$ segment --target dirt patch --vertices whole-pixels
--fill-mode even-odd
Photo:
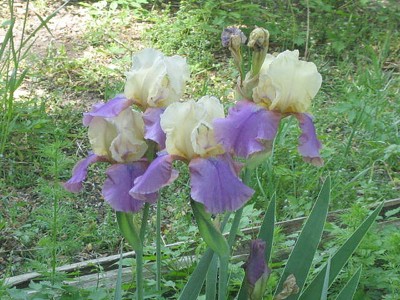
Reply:
[[[69,1],[65,6],[63,0],[29,2],[28,12],[26,8],[26,2],[21,0],[15,0],[14,11],[15,24],[13,30],[14,40],[18,48],[22,36],[26,37],[33,33],[47,17],[57,10],[56,15],[41,29],[37,32],[31,42],[27,44],[30,48],[27,57],[27,62],[32,70],[22,86],[15,93],[15,99],[26,99],[52,93],[52,89],[64,89],[62,100],[63,105],[81,103],[81,99],[85,99],[83,110],[87,109],[91,104],[104,100],[104,91],[100,83],[95,89],[84,84],[81,92],[71,89],[72,85],[83,85],[70,74],[87,74],[85,67],[81,62],[59,76],[69,77],[71,82],[56,82],[54,78],[46,78],[46,74],[39,75],[39,80],[31,80],[30,75],[35,72],[46,72],[43,62],[50,57],[57,58],[61,54],[63,62],[73,63],[77,61],[87,59],[100,68],[114,69],[123,80],[123,74],[128,68],[119,70],[113,61],[122,56],[120,52],[113,56],[108,53],[104,53],[104,45],[111,43],[119,44],[125,51],[122,55],[144,48],[141,38],[142,33],[149,25],[136,19],[134,12],[127,16],[125,21],[127,25],[125,26],[118,20],[113,18],[112,13],[106,8],[97,8],[98,12],[106,14],[109,22],[106,27],[101,25],[102,17],[92,18],[97,9],[90,5],[84,6]],[[7,3],[1,2],[0,7],[1,23],[11,18]],[[8,27],[1,27],[0,32],[0,46],[3,41]],[[99,81],[102,81],[104,75],[99,71]],[[39,6],[41,2],[46,2],[46,6]],[[24,23],[24,17],[26,13],[27,17],[26,25]],[[99,36],[92,37],[94,33]],[[118,16],[117,11],[114,16]]]

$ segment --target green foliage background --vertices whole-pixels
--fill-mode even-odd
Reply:
[[[228,108],[232,105],[236,72],[227,51],[219,44],[222,28],[231,25],[241,26],[246,35],[257,25],[267,28],[271,33],[270,52],[298,49],[305,59],[315,62],[324,79],[322,88],[314,101],[312,110],[318,134],[324,146],[322,153],[326,166],[317,169],[302,162],[296,148],[299,133],[296,122],[287,118],[280,127],[273,154],[257,170],[251,182],[257,193],[244,215],[241,227],[260,225],[262,215],[272,197],[276,197],[278,221],[308,215],[324,178],[330,173],[332,180],[331,210],[349,209],[341,218],[340,225],[328,223],[324,230],[334,237],[323,245],[315,262],[316,271],[334,249],[337,241],[345,238],[367,215],[369,205],[398,197],[400,181],[399,89],[399,29],[400,9],[395,1],[333,1],[310,0],[298,1],[192,1],[108,0],[71,3],[70,9],[86,8],[88,30],[75,52],[91,54],[71,57],[65,47],[49,47],[43,57],[30,52],[19,61],[20,71],[28,70],[22,87],[30,91],[29,95],[18,99],[6,98],[10,91],[5,79],[10,70],[3,66],[14,61],[4,47],[0,68],[1,128],[11,132],[1,146],[0,161],[0,275],[6,277],[34,270],[47,272],[49,266],[63,264],[103,254],[118,253],[120,238],[113,213],[101,198],[100,190],[104,176],[102,167],[92,168],[83,193],[76,196],[67,193],[60,188],[59,183],[68,179],[74,163],[86,155],[89,148],[85,129],[81,125],[81,113],[88,110],[93,100],[108,100],[123,89],[124,73],[130,68],[130,55],[141,47],[131,35],[132,23],[147,24],[140,32],[141,43],[161,50],[169,55],[178,54],[186,56],[192,69],[192,79],[184,98],[198,98],[206,93],[219,96]],[[400,263],[398,246],[400,239],[396,224],[373,228],[338,281],[343,283],[360,266],[364,266],[356,299],[398,299],[400,295]],[[178,182],[162,191],[165,202],[163,234],[166,243],[198,238],[186,197],[188,190],[187,177],[181,177]],[[83,291],[69,290],[61,285],[59,290],[40,283],[38,289],[47,297],[53,293],[78,295],[82,299],[99,292],[99,299],[108,297],[107,290]],[[178,270],[163,279],[169,287],[165,295],[171,296],[182,287],[192,269],[192,265],[185,271]],[[277,260],[278,250],[287,250],[293,243],[294,236],[287,237],[277,228],[273,268],[277,270],[283,265]],[[172,267],[178,258],[189,250],[182,246],[174,251],[164,249],[166,264]],[[48,15],[50,7],[58,1],[38,0],[33,2],[39,14]],[[0,296],[9,295],[14,299],[26,296],[23,291],[8,292],[4,286],[0,291]],[[399,211],[394,210],[385,217],[398,225]],[[241,271],[240,266],[233,266],[233,282]],[[48,279],[62,283],[54,274],[48,273]],[[200,254],[204,249],[203,245],[193,250]],[[8,28],[2,16],[3,29]],[[184,166],[178,166],[185,175]],[[40,89],[45,93],[31,92]]]

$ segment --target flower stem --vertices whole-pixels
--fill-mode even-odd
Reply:
[[[140,237],[142,230],[139,231],[133,221],[133,214],[129,213],[117,211],[116,214],[119,227],[122,234],[126,240],[132,247],[135,251],[136,261],[136,300],[143,300],[144,296],[143,287],[144,287],[143,280],[143,245],[142,240]]]
[[[156,224],[156,288],[157,292],[161,294],[161,203],[160,198],[162,197],[158,197],[157,202]]]
[[[143,300],[144,298],[143,289],[144,291],[143,278],[143,250],[141,249],[138,251],[139,250],[135,250],[136,254],[136,299],[139,300]]]
[[[227,256],[220,256],[219,259],[220,264],[219,267],[219,273],[218,292],[218,300],[223,300],[227,299],[227,293],[228,279],[229,259],[229,255]]]
[[[143,209],[143,213],[142,218],[140,230],[140,238],[143,242],[147,227],[147,224],[149,213],[150,204],[146,202]]]

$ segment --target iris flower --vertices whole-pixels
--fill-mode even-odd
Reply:
[[[224,118],[223,106],[216,97],[204,96],[197,103],[193,100],[169,105],[161,116],[161,128],[166,134],[166,152],[154,160],[144,174],[136,179],[130,193],[134,197],[144,197],[157,191],[162,187],[171,183],[178,176],[178,172],[172,168],[172,163],[175,159],[187,162],[189,166],[191,187],[191,196],[193,200],[203,204],[207,211],[214,214],[238,209],[250,198],[254,191],[242,183],[238,176],[241,166],[233,161],[232,157],[215,141],[213,123],[214,118]]]
[[[149,164],[143,157],[146,152],[148,147],[144,137],[144,131],[145,125],[142,118],[142,114],[130,108],[131,102],[122,96],[118,96],[108,102],[95,104],[90,112],[84,114],[83,122],[88,128],[89,139],[93,151],[87,158],[83,159],[77,163],[73,170],[73,176],[63,185],[66,189],[72,192],[79,192],[82,188],[82,182],[86,179],[89,166],[96,162],[107,162],[112,165],[106,170],[107,178],[103,186],[102,193],[106,201],[117,211],[136,212],[142,208],[143,202],[129,195],[129,191],[132,187],[136,178],[144,173]],[[157,194],[153,193],[146,195],[148,203],[156,201]]]
[[[287,116],[292,115],[297,118],[302,132],[299,138],[299,151],[305,161],[318,166],[324,165],[320,154],[321,144],[317,138],[312,116],[307,112],[311,105],[311,101],[315,96],[320,88],[322,82],[322,78],[313,62],[299,61],[299,50],[291,51],[286,50],[275,57],[267,53],[259,73],[258,82],[253,89],[251,97],[241,101],[229,111],[227,118],[214,120],[214,124],[216,141],[222,144],[228,152],[233,152],[239,156],[248,158],[252,155],[270,150],[272,142],[276,135],[280,120]]]

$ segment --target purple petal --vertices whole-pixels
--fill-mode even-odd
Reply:
[[[145,172],[148,165],[148,163],[143,161],[139,161],[131,164],[114,164],[106,170],[107,178],[103,186],[102,193],[106,201],[109,202],[112,208],[117,211],[130,212],[137,212],[143,207],[144,202],[131,196],[129,193],[134,184],[134,180]],[[157,200],[157,193],[153,193],[146,195],[146,201],[153,203]]]
[[[214,214],[229,211],[233,211],[241,207],[253,195],[254,191],[241,182],[237,176],[232,159],[227,155],[221,155],[217,157],[203,158],[195,158],[189,163],[191,182],[191,195],[194,200],[203,204],[204,204],[207,211]]]
[[[121,112],[132,104],[132,100],[129,100],[122,94],[117,95],[117,96],[105,103],[99,103],[95,104],[90,112],[84,113],[83,122],[83,126],[88,126],[93,118],[94,117],[98,117],[109,118],[118,116],[120,112]]]
[[[303,113],[297,113],[295,115],[299,122],[302,133],[299,139],[299,143],[298,150],[303,157],[303,160],[316,166],[321,166],[324,164],[323,160],[320,156],[319,150],[323,147],[320,142],[317,138],[315,129],[312,118],[309,114]]]
[[[234,107],[230,109],[227,117],[223,119],[218,119],[214,120],[214,129],[216,140],[219,143],[223,145],[227,152],[233,151],[237,156],[248,158],[251,154],[258,152],[271,150],[272,142],[275,137],[281,117],[281,114],[277,112],[269,111],[253,103],[246,101],[241,101]]]
[[[89,165],[100,161],[107,161],[107,159],[103,157],[95,155],[96,154],[90,154],[87,158],[80,160],[74,167],[72,172],[72,176],[68,181],[63,184],[64,188],[71,192],[75,193],[79,192],[82,188],[82,183],[86,178]]]
[[[264,275],[268,276],[271,273],[265,261],[265,247],[266,245],[264,241],[260,239],[256,240],[252,240],[251,243],[250,254],[248,259],[245,265],[246,278],[250,285],[254,286],[259,279]]]
[[[154,160],[152,162],[143,175],[138,177],[134,182],[134,186],[129,192],[132,197],[146,201],[146,195],[157,192],[163,187],[173,182],[178,176],[178,172],[172,168],[172,163],[175,158],[170,155],[163,155],[158,157]]]
[[[163,112],[164,112],[165,108],[147,108],[143,115],[143,119],[145,124],[145,133],[144,137],[155,142],[159,145],[159,149],[161,150],[165,148],[165,145],[166,135],[162,129],[160,125],[160,117]]]

